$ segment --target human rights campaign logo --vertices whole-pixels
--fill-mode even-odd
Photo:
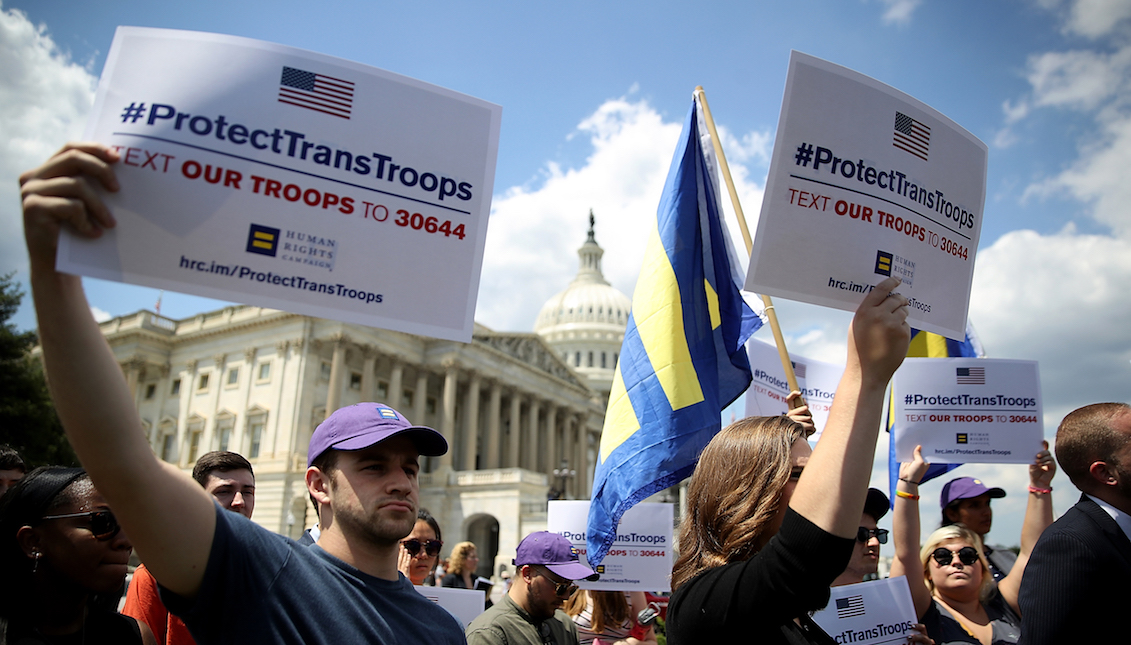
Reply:
[[[967,433],[956,433],[956,444],[969,444],[969,438]]]
[[[875,269],[875,273],[886,276],[890,276],[892,268],[893,254],[891,253],[881,251],[877,251],[877,255]]]
[[[275,257],[278,247],[278,243],[280,236],[280,229],[268,227],[251,223],[246,250],[247,252],[260,254]]]

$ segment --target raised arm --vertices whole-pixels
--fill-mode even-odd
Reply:
[[[84,236],[95,239],[117,224],[95,189],[96,185],[113,192],[119,188],[111,165],[119,159],[117,153],[99,143],[69,144],[42,165],[20,176],[25,233],[31,263],[31,281],[44,360],[51,394],[69,441],[100,492],[105,496],[152,574],[165,586],[180,595],[192,597],[199,587],[210,550],[215,521],[212,499],[192,479],[155,457],[141,429],[141,423],[122,372],[91,313],[79,277],[58,272],[55,268],[59,232],[64,225]]]
[[[910,589],[917,617],[921,619],[930,607],[932,599],[919,557],[920,541],[920,520],[918,494],[919,483],[930,465],[923,460],[921,446],[916,446],[912,463],[901,463],[893,514],[893,534],[895,553],[890,572],[890,577],[905,576]]]
[[[1030,481],[1027,506],[1022,528],[1020,552],[1009,574],[998,583],[998,589],[1002,596],[1015,612],[1021,613],[1018,601],[1019,592],[1024,571],[1034,546],[1043,532],[1053,521],[1051,482],[1056,472],[1056,463],[1048,449],[1048,441],[1042,441],[1043,448],[1036,456],[1033,464],[1029,466]]]
[[[790,507],[824,530],[840,537],[855,537],[864,505],[880,422],[885,388],[892,375],[902,362],[909,344],[910,328],[907,323],[907,298],[890,292],[900,284],[898,278],[888,278],[877,285],[864,299],[855,315],[849,330],[846,370],[838,386],[827,424],[790,501]]]

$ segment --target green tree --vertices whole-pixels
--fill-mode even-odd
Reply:
[[[37,334],[32,331],[19,331],[9,321],[18,309],[24,295],[19,284],[13,281],[13,273],[0,276],[0,443],[7,443],[20,452],[29,467],[44,465],[78,465],[77,458],[66,439],[49,393],[41,363],[30,354],[37,342]]]

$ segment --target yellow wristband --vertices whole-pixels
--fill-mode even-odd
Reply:
[[[901,498],[909,499],[910,500],[917,501],[921,498],[919,495],[897,490],[896,495]]]

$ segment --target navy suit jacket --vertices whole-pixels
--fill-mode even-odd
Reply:
[[[1024,572],[1020,589],[1019,604],[1022,614],[1021,644],[1027,645],[1071,643],[1114,643],[1131,642],[1131,543],[1112,517],[1088,497],[1082,496],[1080,501],[1045,531],[1036,544]]]

